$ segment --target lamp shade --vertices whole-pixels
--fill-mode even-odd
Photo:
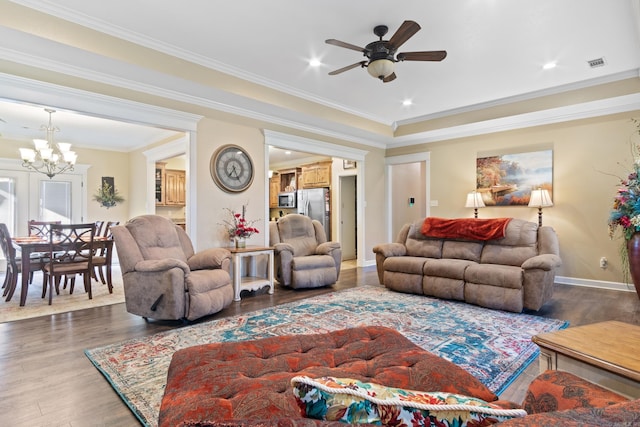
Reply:
[[[382,79],[390,75],[394,72],[394,64],[391,60],[385,59],[379,59],[369,63],[367,67],[368,73],[375,78]]]
[[[482,195],[476,191],[473,191],[469,193],[468,192],[465,207],[470,208],[481,208],[485,207],[485,205],[482,198]]]
[[[532,190],[530,198],[529,207],[536,207],[540,208],[553,206],[549,192],[545,189],[538,189],[536,190]]]

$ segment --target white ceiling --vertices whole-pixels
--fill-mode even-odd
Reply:
[[[438,117],[517,99],[525,99],[638,74],[640,67],[640,29],[638,0],[404,0],[400,2],[385,0],[294,0],[246,1],[194,0],[179,2],[172,0],[111,0],[107,2],[79,0],[17,0],[22,4],[79,24],[291,94],[390,126]],[[359,52],[325,44],[324,39],[333,38],[360,46],[377,39],[372,30],[375,25],[384,24],[389,27],[388,39],[404,20],[414,20],[423,27],[398,51],[446,50],[449,54],[443,62],[402,62],[396,64],[397,80],[385,84],[369,76],[365,69],[356,68],[336,76],[328,76],[328,72],[362,60]],[[115,149],[144,145],[137,142],[167,136],[167,131],[131,125],[109,123],[105,126],[98,120],[58,111],[53,122],[60,127],[59,139],[82,145],[95,145]],[[7,137],[33,138],[48,117],[40,105],[34,110],[0,102],[0,133]],[[586,61],[604,57],[606,66],[591,69]],[[312,57],[321,60],[321,66],[313,69],[307,63]],[[558,64],[554,69],[544,71],[542,66],[550,61]],[[413,100],[411,107],[401,105],[404,99]]]

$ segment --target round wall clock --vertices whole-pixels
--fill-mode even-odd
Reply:
[[[233,193],[245,191],[252,183],[254,176],[254,169],[252,161],[247,152],[241,146],[229,144],[223,146],[216,150],[211,159],[210,164],[210,173],[215,183],[224,191]]]

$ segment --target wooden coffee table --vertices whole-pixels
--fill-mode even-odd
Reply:
[[[550,370],[561,370],[570,372],[613,391],[631,398],[640,398],[640,326],[633,325],[618,321],[606,321],[553,332],[539,334],[533,337],[532,341],[540,347],[540,371]]]

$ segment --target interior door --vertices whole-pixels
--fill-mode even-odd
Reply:
[[[339,181],[340,183],[340,240],[342,248],[343,260],[357,259],[356,241],[357,243],[357,219],[356,208],[357,204],[356,195],[356,175],[350,175],[348,176],[341,176]]]

